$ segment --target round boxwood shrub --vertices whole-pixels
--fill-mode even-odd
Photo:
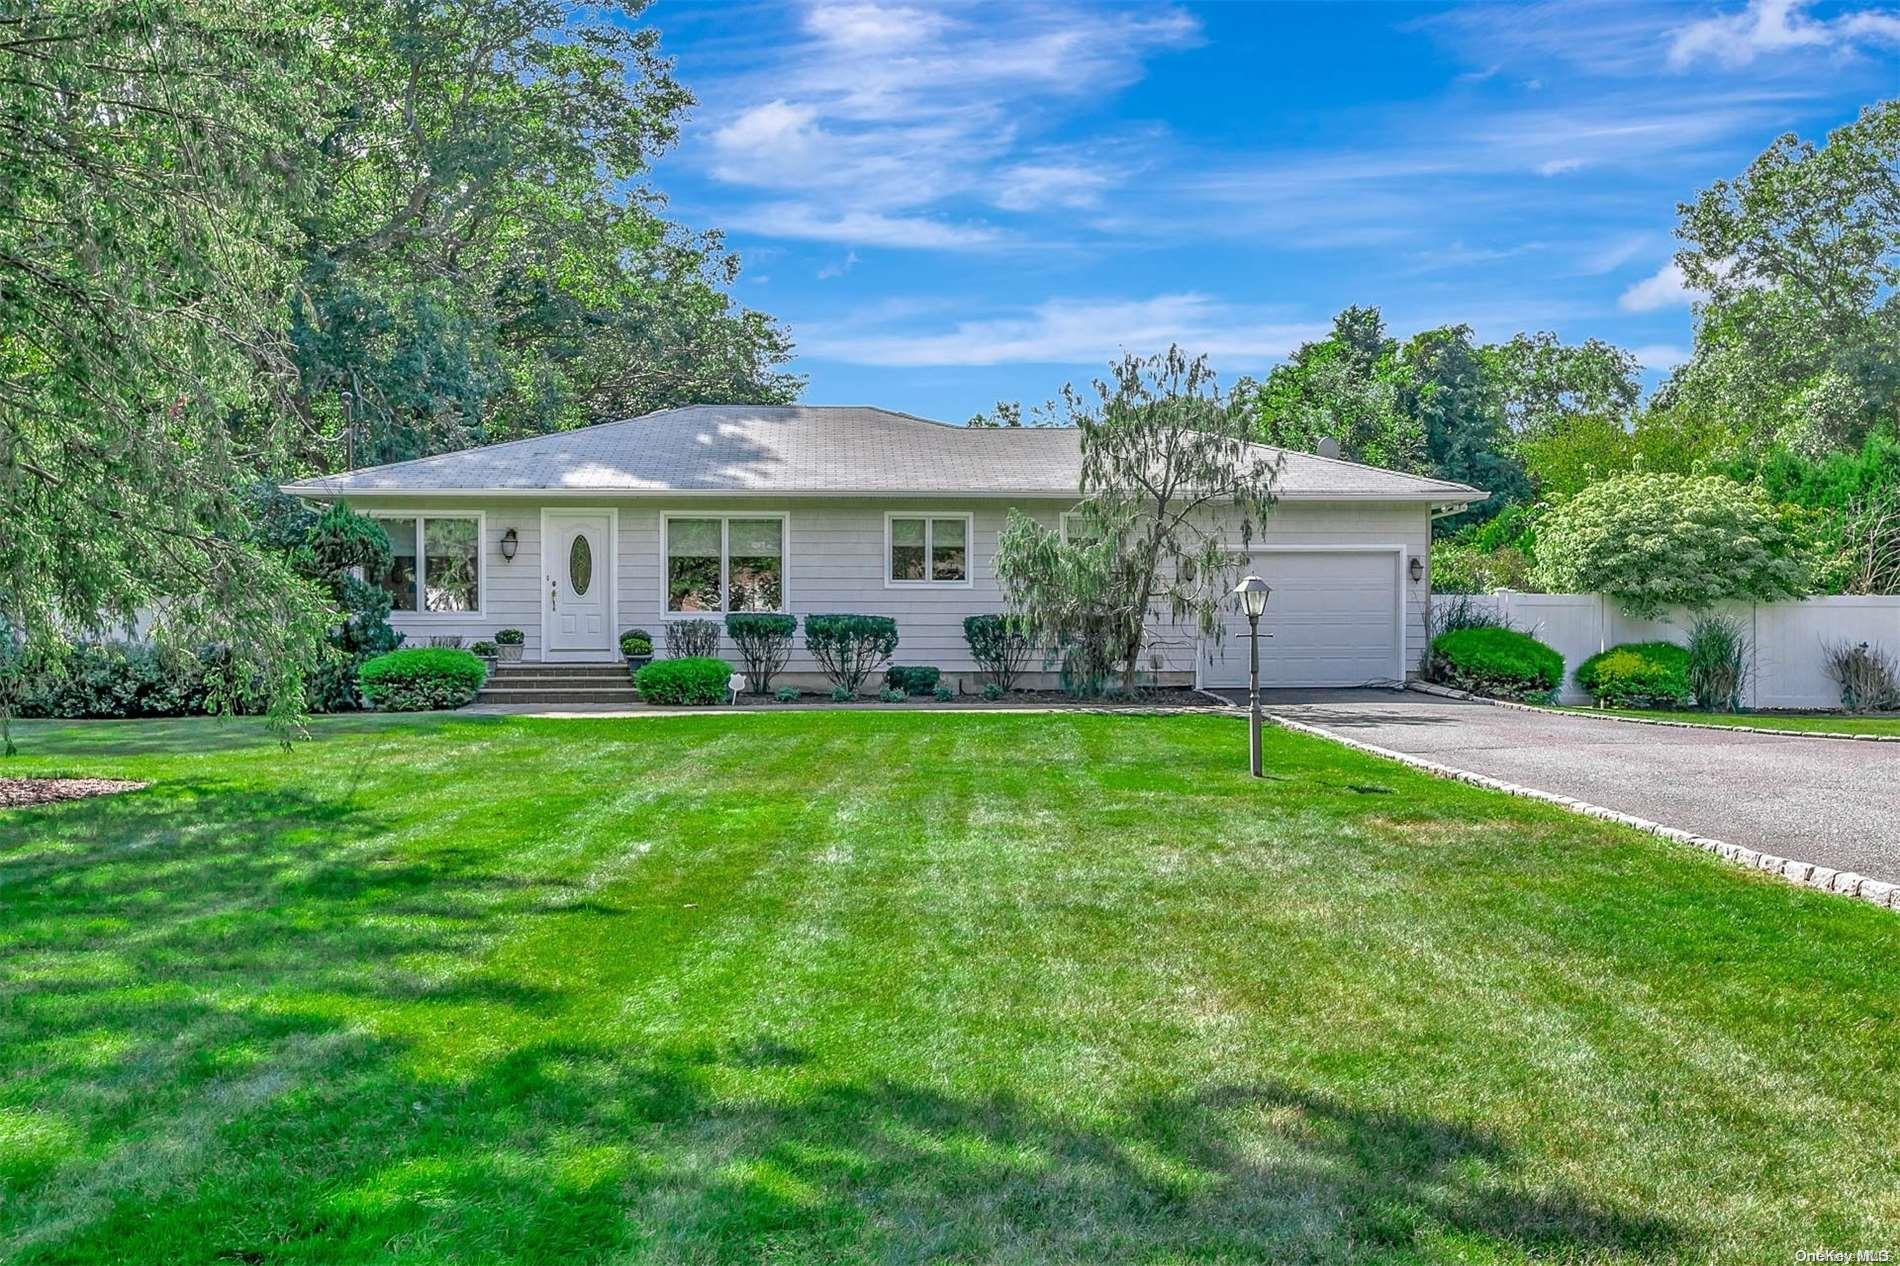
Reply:
[[[1460,629],[1439,635],[1431,642],[1431,661],[1434,679],[1474,693],[1519,700],[1547,698],[1562,683],[1563,657],[1551,647],[1523,633],[1502,627]]]
[[[733,668],[726,660],[710,657],[685,657],[656,661],[641,668],[635,676],[635,684],[643,701],[651,704],[674,706],[706,706],[725,703]]]
[[[903,692],[908,695],[922,695],[931,693],[937,687],[942,670],[934,666],[911,666],[893,665],[886,670],[886,682],[889,687]]]
[[[472,701],[487,675],[483,662],[469,651],[449,648],[414,648],[396,650],[366,661],[358,671],[358,684],[365,698],[379,710],[397,712],[458,708]]]
[[[1575,671],[1575,681],[1601,706],[1668,709],[1689,706],[1693,697],[1688,678],[1688,653],[1686,648],[1666,641],[1619,645],[1586,659]]]

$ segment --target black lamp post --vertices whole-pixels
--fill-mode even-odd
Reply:
[[[1257,575],[1248,575],[1234,590],[1249,621],[1251,664],[1250,668],[1249,731],[1250,769],[1252,776],[1258,778],[1263,776],[1261,748],[1261,714],[1259,696],[1259,621],[1265,610],[1271,590],[1269,585]]]

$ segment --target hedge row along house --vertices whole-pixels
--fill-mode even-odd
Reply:
[[[393,596],[392,623],[414,643],[448,635],[481,640],[511,626],[525,632],[524,659],[541,663],[612,663],[620,630],[737,611],[858,612],[896,617],[905,662],[935,664],[951,675],[975,672],[960,626],[964,617],[1006,608],[991,565],[996,540],[1011,507],[1063,531],[1081,490],[1080,432],[1067,428],[965,428],[869,407],[687,406],[594,426],[292,483],[286,490],[315,500],[345,499],[386,526],[395,561],[381,582]],[[1268,530],[1249,546],[1249,566],[1274,586],[1264,630],[1263,683],[1277,688],[1398,684],[1413,672],[1424,637],[1432,517],[1485,498],[1479,489],[1304,453],[1285,452]],[[1221,645],[1163,628],[1156,684],[1242,685],[1246,682],[1245,619],[1236,613]],[[801,647],[788,665],[787,680],[815,685],[821,678]]]

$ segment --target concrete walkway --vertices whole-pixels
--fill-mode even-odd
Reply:
[[[1753,849],[1892,882],[1900,882],[1900,744],[1625,724],[1591,717],[1529,711],[1405,692],[1365,691],[1266,692],[1268,709],[1346,737],[1501,780],[1567,796]],[[1245,692],[1221,692],[1244,703]]]

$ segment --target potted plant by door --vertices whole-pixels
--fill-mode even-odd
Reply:
[[[500,661],[504,663],[517,663],[522,660],[524,635],[520,629],[508,628],[498,631],[494,640],[496,644]]]
[[[653,660],[653,643],[650,633],[643,629],[635,628],[624,632],[619,639],[619,646],[630,672],[636,672]]]
[[[469,648],[472,653],[483,660],[485,666],[491,673],[496,663],[498,649],[495,642],[487,640],[480,640],[472,644]]]

